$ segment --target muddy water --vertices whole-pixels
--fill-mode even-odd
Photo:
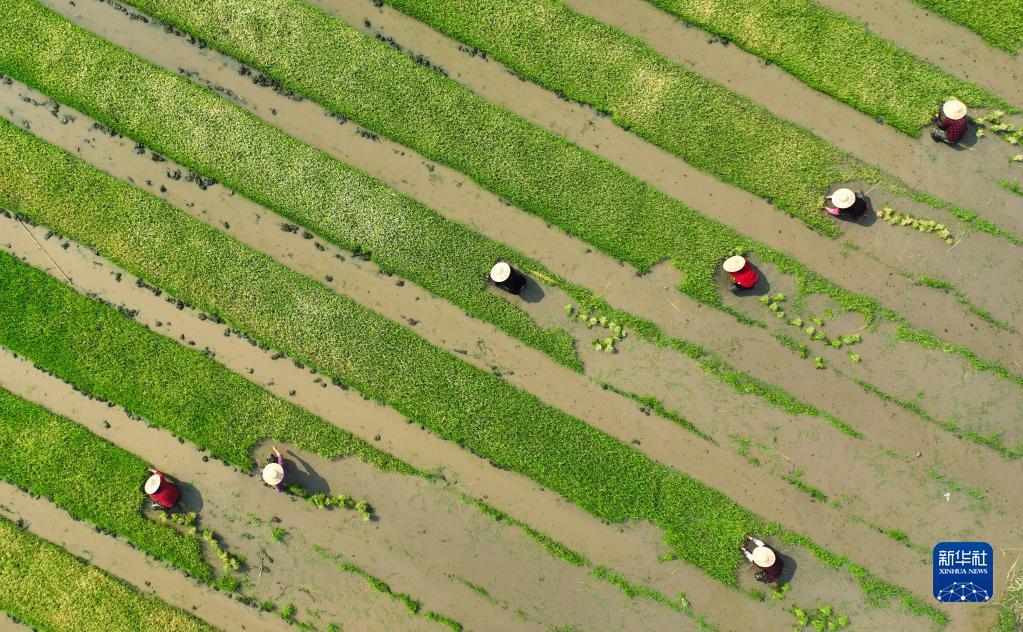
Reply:
[[[301,621],[309,611],[318,611],[320,622],[373,621],[382,629],[425,622],[409,619],[401,605],[379,596],[359,577],[339,572],[334,564],[311,551],[311,546],[323,547],[388,582],[393,589],[422,600],[425,608],[446,614],[474,629],[538,629],[548,625],[576,624],[589,629],[648,629],[689,628],[684,616],[646,600],[629,600],[615,588],[549,556],[519,529],[500,525],[434,483],[419,478],[382,472],[353,458],[332,463],[282,446],[291,480],[313,491],[345,494],[370,501],[378,518],[365,523],[356,512],[318,509],[266,487],[256,478],[205,458],[194,446],[178,443],[170,435],[130,420],[121,412],[75,394],[71,388],[5,353],[0,358],[4,371],[4,385],[82,423],[89,428],[195,486],[186,490],[183,508],[200,512],[202,526],[213,529],[232,553],[245,555],[248,567],[242,576],[248,594],[277,604],[296,603]],[[458,580],[486,587],[495,600],[482,599]],[[279,542],[269,535],[272,527],[285,530]],[[270,449],[263,446],[256,453],[261,456]]]
[[[394,412],[363,399],[355,393],[324,386],[321,379],[283,360],[274,361],[270,352],[263,352],[241,339],[223,336],[223,327],[200,319],[189,309],[178,311],[174,305],[137,287],[131,277],[76,246],[65,250],[48,244],[43,229],[36,230],[36,238],[43,244],[61,270],[56,269],[30,237],[11,226],[10,220],[3,220],[13,251],[60,278],[62,269],[70,275],[79,291],[94,292],[112,302],[140,310],[138,319],[158,331],[190,346],[213,351],[219,361],[276,393],[370,440],[379,439],[379,446],[423,469],[443,471],[449,483],[467,494],[481,497],[586,554],[594,562],[604,564],[673,595],[683,591],[701,613],[703,604],[727,601],[728,590],[689,567],[659,564],[654,560],[665,551],[657,531],[648,526],[608,527],[554,495],[538,489],[529,480],[494,469],[450,444],[423,433]],[[753,617],[769,616],[759,612]]]
[[[928,289],[910,286],[899,276],[882,285],[868,283],[887,274],[880,265],[856,253],[837,255],[834,242],[807,231],[802,223],[779,213],[764,202],[692,169],[680,161],[629,134],[586,109],[565,102],[534,85],[519,81],[498,65],[459,53],[454,44],[404,14],[365,6],[325,2],[320,5],[353,24],[389,35],[424,51],[447,70],[458,70],[457,79],[491,100],[580,143],[629,169],[672,195],[703,209],[731,215],[720,219],[760,237],[776,247],[790,251],[843,285],[878,297],[919,324],[933,329],[951,323],[949,338],[1002,361],[1016,342],[996,331],[992,336],[978,336],[969,324],[978,322],[950,298]],[[363,170],[431,206],[449,218],[468,223],[485,233],[502,225],[501,235],[490,235],[527,251],[540,250],[547,265],[555,265],[557,231],[551,231],[536,217],[517,218],[514,233],[505,230],[508,212],[516,212],[456,172],[430,163],[400,145],[364,138],[352,126],[340,127],[314,103],[294,101],[252,83],[249,78],[239,75],[237,62],[206,49],[201,50],[155,26],[133,21],[100,2],[76,7],[47,2],[82,25],[174,72],[184,68],[191,80],[208,85],[292,134]],[[933,309],[919,309],[925,301],[949,315],[938,322]],[[550,234],[552,241],[538,240],[540,233]],[[496,223],[486,224],[493,217],[502,218]]]
[[[752,483],[786,517],[785,524],[820,541],[838,541],[838,535],[849,532],[841,515],[823,506],[816,505],[771,475],[743,471],[744,461],[728,451],[694,442],[691,436],[671,424],[652,423],[630,403],[593,385],[570,371],[553,365],[541,354],[525,349],[503,349],[508,341],[482,332],[475,347],[481,354],[471,353],[469,359],[484,367],[491,366],[490,354],[507,367],[508,359],[520,356],[532,357],[534,364],[514,364],[514,371],[504,371],[508,379],[527,388],[569,412],[575,414],[659,460],[675,466],[741,501]],[[142,318],[158,330],[177,338],[178,329],[166,330],[159,323],[173,320],[181,328],[181,314],[169,303],[136,288],[130,275],[123,275],[119,285],[109,273],[94,274],[89,264],[77,262],[64,265],[80,272],[70,275],[75,282],[118,304],[125,303],[133,309],[141,309]],[[434,324],[450,336],[472,333],[477,326],[474,321],[465,322],[463,327],[453,328],[448,325],[461,319],[454,309],[445,317],[431,318],[425,306],[412,313],[422,322],[415,328],[427,338],[453,349],[473,348],[473,337],[466,340],[435,339]],[[221,327],[211,324],[205,337],[197,333],[199,323],[192,323],[185,332],[187,341],[195,340],[197,347],[216,350],[218,359],[230,363],[221,352]],[[914,559],[906,557],[904,550],[874,533],[863,530],[859,537],[875,541],[873,546],[890,550],[888,560],[901,559],[900,572]],[[403,307],[404,298],[414,290],[407,285],[395,297],[372,306],[384,313]],[[19,253],[34,256],[42,268],[47,262],[34,248],[34,243],[22,238]],[[232,219],[232,233],[244,240],[252,225]],[[243,375],[250,368],[259,376],[280,371],[274,367],[264,368],[245,363],[246,369],[236,368]],[[309,249],[308,258],[329,262],[335,261],[329,254]],[[300,257],[293,250],[287,262],[294,266]],[[382,286],[373,298],[379,300],[388,289]],[[352,274],[339,275],[347,284],[354,278]],[[543,301],[545,305],[564,304],[559,301]],[[721,472],[722,464],[730,464],[726,473]],[[260,243],[260,247],[272,249],[272,244]],[[436,302],[434,307],[445,308],[446,303]],[[60,254],[82,251],[70,248]],[[485,340],[486,353],[478,344]]]
[[[125,581],[141,591],[154,594],[168,603],[200,617],[215,627],[226,630],[270,631],[280,626],[272,617],[232,599],[227,595],[198,584],[181,573],[153,560],[124,541],[99,533],[87,523],[73,520],[64,512],[45,500],[33,498],[5,482],[0,482],[0,516],[13,521],[24,520],[30,532],[64,548],[74,555]],[[4,629],[6,621],[0,620],[0,629]]]
[[[885,0],[821,0],[821,4],[856,19],[867,26],[871,31],[881,36],[959,77],[963,77],[1003,97],[1015,105],[1023,104],[1023,56],[1009,54],[989,45],[978,35],[966,28],[955,24],[910,2],[893,2]]]
[[[879,166],[910,184],[954,202],[980,210],[985,217],[1019,233],[1023,226],[1013,195],[994,186],[994,180],[1019,171],[1007,162],[1011,147],[996,139],[986,139],[973,151],[957,151],[936,144],[925,134],[923,139],[911,138],[808,86],[775,65],[767,65],[759,58],[738,48],[711,42],[713,35],[683,23],[644,0],[596,0],[590,1],[568,0],[574,9],[613,25],[640,38],[666,57],[717,82],[762,105],[780,117],[792,121],[871,164]],[[980,149],[1000,150],[996,161]],[[1006,86],[1014,82],[1004,79],[1000,82]]]
[[[488,215],[501,217],[508,210],[487,193],[471,190],[458,175],[446,173],[442,168],[428,169],[413,156],[395,157],[403,151],[383,143],[374,143],[352,134],[347,138],[339,137],[328,143],[327,149],[346,159],[357,153],[360,157],[375,156],[379,161],[377,175],[391,179],[392,183],[458,219],[473,219],[478,228],[486,228],[479,223]],[[867,259],[857,261],[854,253],[843,253],[837,263],[828,270],[850,270],[859,279],[885,278],[887,291],[912,302],[914,309],[923,311],[931,317],[938,333],[954,339],[972,336],[973,348],[982,353],[988,352],[1005,361],[1017,357],[1013,345],[1004,343],[1008,335],[981,335],[988,326],[978,328],[974,321],[962,322],[962,309],[947,306],[953,301],[950,297],[917,288],[905,291],[903,280],[892,271]],[[560,270],[596,288],[606,283],[607,278],[618,272],[613,263],[593,253],[586,253],[583,246],[548,229],[534,218],[523,218],[512,229],[499,236],[552,264],[560,264]],[[317,122],[322,120],[297,108],[315,107],[308,103],[295,103],[263,90],[266,99],[278,99],[271,113],[289,114],[286,121],[312,121],[311,128],[301,125],[290,131],[324,145],[322,138],[331,138],[330,129]],[[661,297],[643,296],[640,281],[632,279],[622,285],[628,293],[627,304],[634,307],[639,297],[660,304]],[[698,324],[713,331],[711,344],[719,349],[722,342],[720,332],[729,326],[725,323],[711,322],[717,315],[707,316],[705,310]],[[248,95],[245,82],[228,88],[235,97],[254,102],[261,98],[260,94]],[[222,64],[208,70],[219,73],[216,77],[226,82],[237,81],[238,74],[225,70],[226,66]],[[692,304],[676,296],[664,299],[672,305],[693,308]],[[201,53],[190,47],[183,47],[184,54],[197,54],[201,59],[211,54],[206,51]],[[820,401],[821,393],[813,391],[801,395],[811,401]],[[771,381],[775,374],[788,375],[788,368],[760,377]],[[172,42],[152,54],[164,54],[175,46]],[[359,151],[341,151],[350,144]],[[689,327],[687,337],[699,339]],[[407,190],[410,182],[423,185]],[[744,332],[747,337],[755,337],[758,332]],[[606,266],[602,269],[594,265],[595,261]],[[173,66],[172,61],[164,60],[165,65]],[[536,239],[539,234],[550,240]],[[806,380],[799,380],[800,386],[805,386]],[[400,163],[407,157],[413,162]]]
[[[222,196],[216,201],[220,210],[213,209],[212,205],[193,206],[190,210],[207,221],[220,226],[225,221],[230,221],[231,232],[240,238],[276,256],[316,278],[324,278],[327,273],[333,273],[345,283],[344,291],[358,298],[365,292],[374,297],[366,303],[396,318],[413,313],[419,320],[429,301],[417,301],[415,306],[408,302],[408,293],[414,291],[408,286],[401,290],[374,275],[356,274],[350,267],[341,267],[331,256],[331,250],[321,253],[307,243],[305,248],[306,256],[299,255],[286,244],[282,248],[280,231],[271,222],[251,223],[243,221],[245,217],[264,216],[252,209],[246,210],[236,205],[244,203],[239,196]],[[562,407],[591,421],[596,421],[607,430],[627,440],[638,439],[644,444],[657,446],[660,452],[643,447],[655,457],[678,465],[687,471],[701,476],[686,453],[686,446],[679,446],[678,435],[660,437],[670,429],[664,425],[653,427],[654,438],[651,438],[649,424],[641,418],[636,427],[642,430],[641,434],[630,429],[622,430],[619,419],[607,413],[608,409],[621,416],[616,409],[621,403],[605,403],[599,397],[595,399],[586,391],[572,394],[572,388],[559,394],[557,389],[573,383],[569,377],[551,380],[551,373],[542,371],[532,374],[520,372],[509,378],[515,381],[531,377],[531,381],[519,382]],[[440,325],[431,329],[428,324],[416,327],[428,338],[450,348],[466,350],[492,334],[482,331],[480,336],[455,345],[444,339],[436,338],[436,331],[450,332],[450,326]],[[715,486],[736,497],[741,497],[747,481],[740,476],[735,481],[720,480],[714,475],[715,465],[707,468],[704,480],[712,480]],[[154,173],[142,168],[154,169],[152,161],[141,158],[129,163],[143,170],[127,172],[134,175],[133,179],[140,183],[152,177],[158,179],[160,169],[166,168],[166,163],[160,163]],[[94,135],[77,147],[85,158],[92,160],[92,150],[105,149],[108,142],[118,143],[117,139]],[[193,187],[187,187],[183,198],[174,200],[174,196],[181,195],[181,184],[167,182],[168,196],[180,206],[188,207],[189,203],[181,203],[201,194]],[[119,171],[125,167],[106,155],[97,163],[123,177],[130,177]],[[460,316],[449,314],[432,322],[447,323]],[[33,130],[45,134],[42,122],[37,122]],[[431,304],[438,309],[451,308],[442,302]],[[634,418],[641,417],[629,406],[629,414]],[[793,515],[811,515],[805,511],[797,511]],[[129,153],[130,145],[123,148],[122,155]],[[62,126],[55,124],[56,129],[65,129],[74,125]],[[218,329],[212,339],[217,339],[221,333]],[[577,402],[588,402],[589,408],[582,406]],[[793,494],[787,488],[781,494]],[[413,311],[402,311],[408,305]],[[153,188],[161,186],[154,180]],[[362,281],[369,284],[360,289]],[[215,195],[209,191],[200,195]],[[231,210],[234,214],[225,214],[225,210]],[[772,480],[771,485],[778,486],[777,481]],[[736,473],[742,469],[737,464]],[[541,304],[552,304],[544,300]],[[507,357],[506,353],[496,357]]]

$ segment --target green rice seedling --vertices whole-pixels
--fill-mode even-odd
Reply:
[[[185,536],[166,524],[148,519],[138,510],[142,499],[140,484],[145,479],[148,464],[136,456],[100,438],[74,422],[0,388],[0,443],[9,452],[0,462],[0,479],[17,486],[35,496],[45,498],[76,518],[123,538],[135,547],[184,571],[200,581],[209,582],[213,577],[210,567],[204,560],[197,540]],[[6,278],[0,273],[0,286]]]
[[[861,359],[859,355],[849,351],[848,355],[849,359],[854,363],[858,363],[862,360]]]
[[[797,317],[789,320],[789,324],[796,327],[802,328],[803,326],[803,320],[801,317]]]
[[[177,632],[214,632],[215,628],[187,613],[171,606],[154,595],[140,591],[123,581],[76,557],[64,549],[21,528],[15,523],[0,517],[0,611],[6,612],[26,626],[42,630],[63,630],[72,628],[78,632],[108,632],[112,630],[129,630],[141,632],[159,632],[170,630]]]
[[[1023,384],[1023,379],[961,347],[942,343],[868,297],[844,291],[785,254],[753,241],[683,205],[614,166],[549,133],[483,101],[461,87],[305,3],[281,0],[260,7],[274,14],[273,24],[290,24],[286,32],[276,32],[238,0],[218,0],[199,6],[182,1],[137,3],[239,58],[275,51],[272,74],[294,69],[296,75],[281,82],[322,102],[335,113],[347,112],[367,127],[387,127],[386,134],[427,154],[460,170],[504,198],[643,271],[667,258],[684,274],[680,290],[704,303],[723,309],[713,272],[722,256],[740,246],[797,279],[806,291],[824,294],[870,321],[880,317],[900,325],[909,334],[901,339],[923,345],[938,343],[976,366]],[[313,181],[308,170],[282,171],[281,165],[305,164],[323,157],[234,105],[93,36],[32,1],[2,0],[7,19],[0,26],[0,69],[89,114],[106,125],[286,215],[299,212],[297,204],[302,201],[303,222],[323,234],[362,227],[383,217],[388,225],[398,219],[381,207],[381,215],[360,213],[359,221],[339,227],[338,200],[349,200],[354,176],[332,162],[323,164],[332,177]],[[413,222],[409,231],[441,249],[439,256],[456,281],[465,283],[465,256],[450,258],[452,252],[480,252],[484,268],[502,253],[527,271],[553,278],[541,266],[501,247],[488,244],[418,207],[402,207],[401,217]],[[765,174],[766,161],[735,155],[736,143],[728,141],[722,149],[729,163],[748,167],[778,192],[763,194],[779,202],[817,170],[812,165],[779,166],[780,174]],[[465,301],[439,278],[435,287],[411,269],[405,276],[473,313],[469,299],[499,302],[509,321],[526,317],[513,303],[465,285]],[[756,107],[742,107],[740,115],[769,116],[748,125],[775,145],[800,146],[806,132],[778,121]],[[793,214],[803,196],[809,203],[803,216],[825,230],[837,230],[817,209],[818,193],[831,182],[851,179],[844,168],[822,170],[823,185],[808,185],[812,192],[788,197]],[[908,189],[925,202],[962,214],[971,225],[1009,239],[1016,238],[973,214]],[[550,335],[563,341],[557,353],[541,342],[535,344],[570,366],[580,367],[571,336],[559,329]],[[807,147],[784,155],[807,160],[827,153],[826,163],[849,163],[848,157]],[[375,256],[409,257],[406,239],[396,246],[383,243],[371,250]],[[444,138],[424,143],[419,135],[426,126]],[[313,46],[296,66],[292,54],[301,44]],[[677,138],[715,137],[698,128]],[[440,226],[436,238],[425,238],[424,226]],[[463,151],[457,147],[468,138],[484,139]],[[716,88],[689,91],[702,101]],[[382,233],[401,236],[402,231],[373,231],[359,243]],[[696,123],[701,117],[671,116],[672,120]],[[722,103],[741,102],[735,94],[725,92]],[[449,116],[452,100],[458,104],[460,116]],[[614,226],[639,226],[640,231],[613,230]],[[246,152],[223,154],[232,147],[246,147]],[[523,12],[526,2],[505,8]],[[724,116],[721,123],[733,130],[736,125]],[[273,65],[253,57],[252,66]],[[77,54],[47,54],[73,48]],[[86,58],[97,62],[86,67],[77,62]],[[419,266],[440,275],[441,267]],[[269,45],[278,37],[284,38],[282,46]],[[533,331],[521,339],[546,335]],[[601,53],[598,68],[607,69]]]
[[[287,530],[283,528],[279,527],[272,527],[270,533],[273,540],[277,542],[282,542],[287,534]]]
[[[921,232],[931,233],[944,241],[948,244],[953,244],[955,240],[952,236],[950,231],[945,225],[930,219],[922,219],[906,214],[899,213],[895,211],[889,206],[885,206],[875,212],[876,216],[889,224],[894,225],[906,226],[914,228]]]
[[[814,359],[815,364],[815,368],[820,369],[825,369],[827,365],[825,359],[817,355]]]
[[[1010,162],[1023,162],[1023,154],[1016,154],[1010,158]]]
[[[767,305],[771,302],[771,298],[767,295],[766,294],[759,297],[758,300],[761,304]]]
[[[787,299],[783,293],[778,293],[771,297],[771,301],[777,303],[783,302]]]
[[[35,363],[91,395],[117,404],[152,423],[209,450],[212,455],[246,470],[256,465],[249,455],[253,447],[267,438],[296,445],[330,459],[354,455],[381,468],[413,473],[414,469],[356,437],[286,401],[276,397],[199,352],[156,334],[107,305],[80,295],[65,284],[0,251],[0,316],[0,344],[31,359]]]
[[[804,328],[804,332],[808,335],[812,337],[817,333],[815,327],[813,326],[808,326]]]
[[[155,287],[216,317],[262,344],[276,348],[326,376],[343,381],[370,398],[381,401],[440,436],[499,466],[522,474],[606,521],[647,520],[664,530],[666,544],[682,558],[728,586],[735,586],[735,543],[747,531],[779,536],[821,555],[819,546],[760,518],[712,488],[651,459],[634,448],[553,407],[500,378],[428,343],[411,329],[383,317],[139,189],[118,180],[8,124],[0,122],[0,162],[7,169],[0,183],[0,204],[94,249]],[[867,588],[874,579],[864,574],[858,581]],[[714,512],[692,511],[696,507],[715,507]],[[66,348],[59,339],[46,347]],[[940,618],[941,612],[929,608],[927,615]],[[130,235],[147,234],[146,240],[130,239]]]
[[[1014,181],[1004,180],[1000,180],[999,185],[1000,187],[1017,195],[1023,196],[1023,186],[1019,183]]]
[[[824,325],[824,321],[821,317],[813,316],[815,317],[811,317],[811,321],[815,323],[818,327],[823,327]]]
[[[295,621],[294,616],[296,609],[295,605],[292,603],[288,603],[281,609],[280,613],[280,617],[285,621],[291,623]]]
[[[850,334],[841,337],[842,343],[846,345],[851,345],[860,343],[862,339],[859,334]]]
[[[260,609],[265,612],[271,612],[276,609],[276,605],[272,601],[268,600],[263,600],[259,605]]]
[[[840,338],[836,338],[829,341],[830,346],[836,349],[838,349],[842,348],[843,344],[843,340]]]

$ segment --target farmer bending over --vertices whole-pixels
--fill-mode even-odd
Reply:
[[[962,139],[967,130],[967,108],[964,103],[958,100],[950,100],[943,104],[939,113],[935,120],[938,129],[932,131],[932,137],[935,141],[939,141],[954,145]]]
[[[283,457],[277,447],[272,447],[273,454],[268,456],[267,462],[262,471],[262,477],[265,483],[273,487],[278,491],[283,491],[283,483],[285,476],[284,461]]]
[[[824,210],[833,216],[840,217],[847,219],[858,219],[864,214],[867,209],[867,203],[864,197],[847,188],[841,188],[825,198]]]
[[[754,566],[757,571],[755,576],[758,581],[770,584],[776,582],[780,579],[783,569],[783,562],[780,555],[761,540],[749,534],[745,534],[744,545],[739,549]]]

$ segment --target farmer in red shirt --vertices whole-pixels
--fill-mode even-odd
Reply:
[[[148,468],[151,475],[146,481],[144,487],[144,491],[149,498],[157,505],[165,509],[170,509],[177,503],[180,493],[179,489],[165,477],[163,473],[153,468]]]
[[[932,138],[936,141],[941,141],[950,144],[956,144],[962,139],[967,130],[967,108],[964,103],[958,100],[951,100],[944,103],[939,114],[935,119],[935,123],[939,129],[932,130]]]
[[[739,255],[735,255],[726,259],[723,263],[722,268],[732,277],[731,291],[736,292],[753,288],[758,281],[759,275],[750,263],[743,257]]]
[[[758,581],[770,584],[776,582],[780,579],[784,566],[781,556],[776,551],[754,536],[747,534],[740,550],[749,561],[753,564],[757,571],[755,576]]]

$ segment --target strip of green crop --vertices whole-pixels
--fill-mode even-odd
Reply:
[[[183,346],[123,316],[118,310],[79,294],[65,284],[5,253],[0,254],[0,345],[31,359],[35,364],[94,397],[113,402],[156,425],[209,450],[212,455],[245,470],[255,465],[249,455],[255,445],[266,439],[289,443],[331,459],[354,455],[381,468],[413,473],[410,466],[297,406],[266,391],[198,351]]]
[[[217,142],[201,167],[188,155],[209,154],[201,139],[226,137],[265,138],[277,147],[291,146],[298,152],[313,152],[314,158],[333,170],[340,164],[282,134],[233,104],[120,50],[92,38],[87,49],[97,57],[101,55],[107,60],[106,70],[118,69],[113,75],[123,79],[105,89],[97,89],[102,78],[90,76],[75,93],[76,104],[137,141],[155,142],[159,152],[189,161],[192,168],[222,181],[226,175],[216,164],[228,145]],[[417,206],[417,215],[392,220],[389,213],[383,211],[375,219],[385,226],[402,226],[403,235],[413,230],[404,224],[408,221],[424,227],[420,234],[444,246],[436,254],[446,277],[465,280],[468,260],[487,265],[496,257],[509,258],[522,268],[582,300],[592,301],[592,292],[564,281],[538,263],[455,223],[446,221],[424,207]],[[705,350],[685,340],[665,338],[653,324],[626,314],[629,323],[650,341],[674,348],[694,359],[710,375],[725,382],[741,393],[758,395],[790,412],[825,416],[835,424],[835,419],[800,402],[780,389],[757,381],[728,365]],[[373,242],[378,256],[408,257],[401,238]],[[115,103],[109,101],[110,95],[124,89],[129,80],[134,82],[129,93],[143,95],[140,101],[123,96]],[[248,191],[267,186],[266,179],[257,177],[254,181],[240,181],[234,185]],[[168,131],[179,117],[186,132],[169,139]],[[472,309],[466,293],[447,296],[466,309]],[[68,90],[75,83],[65,76],[54,80]],[[170,86],[159,99],[152,96],[165,81]],[[558,346],[540,346],[558,360]],[[205,113],[210,108],[218,113],[213,124]],[[192,104],[193,111],[186,118],[182,104]],[[138,113],[127,124],[124,113],[128,110]],[[537,339],[546,335],[537,328],[536,333],[523,339]],[[849,434],[850,428],[838,421],[838,427]],[[537,327],[528,317],[522,326]],[[477,257],[462,257],[462,253],[482,253]],[[259,147],[252,147],[247,153],[259,153]],[[476,293],[490,296],[477,287]],[[300,188],[307,185],[299,182],[294,185]],[[411,273],[410,278],[423,280]],[[431,233],[429,227],[440,227]],[[63,30],[60,37],[69,37]]]
[[[59,546],[37,537],[8,520],[0,518],[0,611],[6,611],[21,622],[40,630],[74,630],[78,632],[107,632],[125,630],[144,632],[213,632],[215,628],[185,612],[169,605],[154,595],[143,593],[121,580],[76,557]]]
[[[665,58],[640,40],[573,11],[557,0],[386,0],[391,4],[450,36],[483,50],[525,77],[564,96],[611,114],[615,123],[725,181],[757,194],[830,237],[840,232],[820,209],[825,189],[836,182],[861,179],[873,182],[895,179],[795,125],[781,119],[747,99]],[[792,34],[827,28],[829,36],[812,38],[822,45],[812,53],[828,57],[815,63],[802,58],[792,64],[813,87],[846,99],[865,110],[883,113],[902,130],[917,136],[942,101],[954,95],[975,105],[1011,106],[968,82],[960,81],[874,37],[857,24],[805,0],[744,0],[744,4],[764,10],[770,4],[770,36],[757,38],[755,29],[748,35],[765,48],[784,44]],[[263,71],[292,82],[292,87],[333,108],[343,106],[339,99],[319,94],[335,80],[329,63],[318,75],[319,89],[306,87],[306,77],[295,77],[279,52],[265,51],[257,58]],[[864,55],[848,55],[846,45],[831,47],[831,36],[855,37],[857,32],[875,45]],[[714,0],[698,3],[708,10],[709,20],[736,21],[739,32],[751,28],[742,15],[729,17],[714,7],[734,3]],[[162,8],[161,16],[185,28],[198,22],[198,16],[177,20],[167,17],[178,13],[164,9],[175,0],[132,0],[137,6]],[[783,49],[785,58],[799,58],[811,50],[803,43]],[[232,32],[231,53],[244,46]],[[689,4],[672,0],[650,0],[657,4]]]
[[[1023,457],[1023,442],[1014,447],[1006,446],[1000,433],[994,433],[990,436],[985,436],[974,430],[962,427],[955,423],[936,419],[916,403],[899,399],[883,391],[878,387],[861,379],[853,379],[860,387],[881,399],[913,413],[922,419],[937,426],[959,438],[990,448],[1007,459],[1014,460]]]
[[[811,548],[816,556],[831,555],[808,540],[760,518],[718,492],[545,403],[496,376],[429,344],[409,329],[384,318],[203,223],[150,194],[99,171],[75,157],[5,122],[0,123],[0,163],[5,171],[0,183],[0,204],[87,245],[147,282],[217,317],[265,345],[278,348],[328,376],[351,385],[366,396],[384,402],[430,430],[501,467],[521,473],[606,521],[646,520],[663,529],[666,543],[683,559],[728,586],[736,586],[736,546],[746,532],[777,534]],[[880,581],[866,574],[856,577],[865,590]],[[891,593],[915,600],[906,590],[881,582]],[[946,620],[942,613],[930,607],[925,613],[940,623]]]
[[[293,0],[272,0],[255,10],[241,0],[212,0],[199,6],[182,0],[135,0],[136,5],[260,69],[294,91],[310,96],[330,109],[416,149],[425,156],[453,166],[525,210],[538,215],[642,271],[667,258],[684,274],[680,290],[697,300],[723,307],[713,275],[719,261],[739,247],[775,264],[780,272],[796,277],[804,294],[825,293],[846,309],[862,313],[870,322],[879,316],[906,326],[907,320],[882,307],[875,299],[843,290],[790,257],[702,215],[599,158],[483,100],[464,88],[307,4]],[[855,177],[877,181],[879,172],[863,164],[839,174],[835,165],[852,160],[821,140],[747,102],[733,120],[715,110],[741,98],[718,87],[693,84],[692,89],[664,95],[665,104],[695,98],[694,111],[671,119],[698,126],[725,119],[727,128],[760,140],[737,144],[730,138],[714,163],[726,181],[731,169],[751,169],[782,195],[800,188],[805,218],[815,218],[835,230],[819,211],[820,193],[830,182]],[[95,115],[68,88],[85,75],[92,84],[104,83],[102,75],[74,62],[72,55],[59,59],[41,54],[47,49],[86,49],[109,60],[111,54],[100,41],[31,2],[14,21],[3,62],[14,76]],[[523,27],[537,15],[561,16],[566,24],[554,24],[571,41],[574,28],[588,28],[613,39],[585,48],[596,56],[592,63],[606,72],[606,51],[632,48],[673,72],[680,71],[635,40],[554,4],[549,10],[521,16]],[[689,136],[704,148],[722,134],[698,128]],[[973,226],[1005,237],[1007,233],[973,215]],[[524,38],[533,43],[561,41],[548,32]],[[507,7],[515,16],[532,6],[532,0]],[[945,349],[969,359],[972,352],[943,342]],[[740,148],[767,148],[759,157],[741,155]],[[651,92],[634,85],[625,92],[631,99]],[[783,162],[798,156],[810,162],[796,166]],[[999,375],[1009,373],[1003,367],[983,362]],[[724,94],[720,104],[705,101],[714,93]],[[805,184],[826,171],[828,176],[810,187]],[[558,77],[578,77],[568,68],[562,68]],[[582,90],[591,77],[585,75],[578,83]],[[34,38],[13,36],[30,31]]]
[[[0,388],[0,445],[4,446],[4,458],[0,460],[0,478],[25,490],[30,494],[47,498],[76,518],[90,522],[105,531],[123,537],[135,547],[184,571],[203,582],[212,580],[212,571],[204,560],[198,542],[144,517],[140,511],[142,501],[141,484],[147,475],[147,462],[91,433],[80,425]]]
[[[1016,328],[995,318],[990,312],[973,304],[964,293],[951,283],[940,279],[936,279],[931,277],[922,276],[915,280],[916,284],[944,291],[950,294],[971,313],[995,328],[1013,333],[1017,332]]]
[[[953,22],[964,26],[976,32],[988,43],[1011,53],[1018,52],[1023,45],[1023,4],[1016,0],[912,0],[917,4],[943,16]]]
[[[39,85],[53,96],[89,114],[102,123],[197,172],[207,176],[346,249],[369,254],[381,268],[412,281],[576,370],[582,369],[571,337],[564,329],[541,329],[521,307],[484,289],[486,274],[498,258],[522,263],[524,256],[441,215],[373,178],[292,137],[226,99],[106,42],[78,30],[73,38],[62,42],[59,32],[72,24],[34,3],[17,0],[3,4],[16,7],[21,19],[35,18],[58,28],[42,31],[34,42],[25,39],[4,51],[5,63],[28,68],[47,59],[58,62],[52,70],[68,73],[62,81]],[[38,46],[63,51],[63,62],[40,51]],[[18,20],[5,20],[7,28],[15,28]],[[23,55],[37,57],[31,63]],[[11,67],[11,75],[23,76]]]
[[[411,615],[421,614],[428,619],[442,624],[458,632],[464,629],[462,625],[450,617],[431,611],[422,612],[422,606],[421,602],[407,594],[394,592],[388,584],[357,565],[346,560],[342,556],[317,545],[313,545],[312,550],[324,558],[338,563],[338,567],[341,571],[354,574],[364,579],[371,587],[392,599],[403,604]]]
[[[1006,180],[1000,180],[998,184],[1002,188],[1019,196],[1023,196],[1023,186],[1019,183],[1014,181]]]
[[[253,445],[266,437],[298,445],[331,459],[356,454],[382,468],[413,473],[410,467],[283,400],[279,400],[196,351],[148,330],[107,305],[80,295],[60,281],[0,251],[0,304],[8,306],[0,315],[0,344],[32,360],[37,366],[69,382],[87,395],[114,402],[162,427],[171,429],[222,459],[242,468],[252,466],[248,456]],[[574,565],[592,566],[585,557],[480,500],[463,495],[462,499],[493,519],[522,529],[553,556]],[[181,418],[181,411],[188,411],[187,419]]]
[[[970,82],[958,78],[869,31],[863,24],[810,0],[649,0],[652,4],[681,19],[720,36],[748,51],[779,66],[811,87],[837,99],[908,134],[916,136],[934,117],[941,102],[954,95],[972,107],[1008,106],[1002,99]]]

